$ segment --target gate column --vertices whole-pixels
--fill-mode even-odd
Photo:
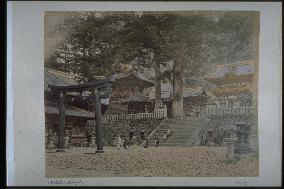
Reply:
[[[59,152],[63,152],[65,151],[64,148],[65,144],[64,137],[65,119],[65,109],[64,94],[65,93],[61,92],[59,94],[59,120],[58,137],[58,149],[55,151]]]
[[[99,94],[99,90],[96,90],[95,99],[96,111],[95,109],[96,125],[96,140],[97,146],[96,153],[101,153],[105,152],[103,150],[103,132],[102,128],[101,113],[101,104]]]

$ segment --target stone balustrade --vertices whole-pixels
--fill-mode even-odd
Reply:
[[[112,115],[108,115],[102,116],[102,121],[105,122],[112,121],[125,120],[129,120],[146,119],[157,119],[166,118],[167,116],[167,108],[161,108],[159,109],[155,109],[154,112],[149,113],[145,113],[129,114]]]
[[[210,116],[216,116],[233,115],[246,114],[251,113],[252,109],[252,107],[250,106],[248,107],[227,108],[211,107],[204,107],[202,108],[198,107],[194,108],[194,112],[199,112],[199,117]]]

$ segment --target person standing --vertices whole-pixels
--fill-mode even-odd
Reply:
[[[159,139],[156,135],[155,137],[155,147],[158,147],[159,145]]]
[[[119,134],[117,135],[116,144],[117,148],[119,151],[121,146],[122,140]]]
[[[128,149],[128,141],[126,137],[125,136],[123,143],[123,145],[124,149]]]
[[[167,140],[167,132],[164,132],[163,138],[164,142]]]
[[[149,147],[149,143],[147,138],[145,139],[144,148],[148,148]]]

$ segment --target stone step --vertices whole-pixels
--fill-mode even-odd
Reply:
[[[160,143],[161,146],[184,146],[187,144],[183,142],[177,142],[175,143]]]
[[[178,133],[184,132],[188,132],[192,130],[190,129],[180,129],[176,130],[178,129],[173,129],[173,132]]]
[[[201,122],[199,120],[195,119],[188,119],[180,120],[170,119],[166,121],[168,122],[166,123],[171,124],[173,132],[173,133],[164,143],[163,139],[164,129],[157,130],[153,136],[151,138],[152,140],[150,144],[154,144],[155,138],[155,134],[160,140],[160,145],[163,146],[185,146],[190,139],[194,131],[197,127],[201,126]]]
[[[161,143],[160,146],[185,146],[185,144],[183,143]]]
[[[183,130],[184,131],[173,131],[172,133],[177,135],[181,135],[191,133],[191,131],[187,131]]]
[[[179,143],[186,144],[187,142],[187,140],[180,140],[176,141],[169,141],[163,142],[168,144],[175,143]]]
[[[186,138],[190,138],[190,135],[192,134],[188,134],[186,135],[175,135],[168,137],[168,140],[177,139]]]
[[[187,141],[191,138],[189,137],[185,137],[187,138],[169,138],[168,137],[167,142],[176,141]]]

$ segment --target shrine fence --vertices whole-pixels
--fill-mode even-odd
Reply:
[[[144,113],[128,114],[112,115],[108,115],[102,116],[102,120],[103,122],[110,121],[127,120],[147,119],[155,119],[166,118],[167,116],[167,108],[162,108],[158,109],[155,109],[153,112],[149,113]]]

